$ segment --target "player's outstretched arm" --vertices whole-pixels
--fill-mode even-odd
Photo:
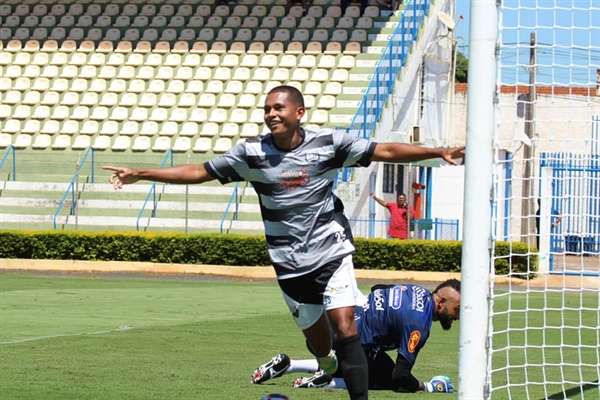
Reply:
[[[447,162],[454,165],[459,164],[456,160],[464,158],[464,147],[440,148],[432,148],[400,143],[377,143],[372,159],[372,161],[380,161],[392,163],[413,162],[437,158],[442,158]]]
[[[454,393],[454,387],[449,377],[445,376],[434,376],[431,380],[427,382],[423,382],[423,388],[425,392],[436,393]]]
[[[190,164],[166,168],[144,169],[134,169],[125,167],[107,166],[103,166],[104,170],[114,171],[109,178],[110,183],[117,189],[121,189],[125,185],[134,183],[143,180],[167,183],[180,184],[198,184],[216,179],[207,172],[203,164],[194,165]]]

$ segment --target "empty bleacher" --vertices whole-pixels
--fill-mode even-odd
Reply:
[[[49,160],[59,165],[67,160],[72,172],[82,152],[91,147],[96,153],[96,161],[113,164],[121,160],[129,165],[148,164],[156,166],[167,152],[175,152],[180,162],[199,162],[226,151],[240,141],[264,133],[262,105],[267,92],[276,85],[285,84],[297,87],[305,94],[307,109],[304,124],[309,127],[348,127],[381,55],[381,50],[400,18],[380,12],[377,6],[369,6],[362,15],[358,5],[351,5],[343,12],[335,2],[315,0],[305,13],[301,6],[285,7],[285,1],[267,0],[216,6],[211,0],[161,2],[109,0],[105,1],[6,1],[0,4],[0,150],[15,148],[21,171],[28,170],[24,160]],[[12,209],[16,216],[26,204],[37,206],[36,213],[48,215],[40,205],[54,203],[35,200],[39,195],[32,193],[41,185],[27,185],[5,182],[2,194],[3,210]],[[79,217],[87,217],[85,209],[102,209],[101,201],[116,198],[102,194],[89,183],[80,188],[83,204]],[[45,174],[43,169],[21,175],[19,181],[49,181],[61,188],[71,180],[72,173]],[[140,199],[125,204],[133,210],[118,212],[122,222],[137,214]],[[24,224],[23,218],[10,217],[3,211],[3,223]],[[10,180],[10,173],[4,165],[1,180]],[[103,225],[99,220],[80,225]],[[118,219],[104,225],[114,227]],[[54,188],[47,195],[56,197]]]

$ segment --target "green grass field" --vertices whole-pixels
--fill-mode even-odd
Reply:
[[[294,378],[307,374],[288,375],[261,385],[250,385],[250,375],[255,368],[279,352],[285,352],[293,358],[310,358],[301,333],[295,326],[275,283],[208,281],[173,279],[150,279],[16,275],[0,273],[0,399],[190,399],[257,400],[267,393],[285,393],[294,400],[347,399],[347,393],[339,390],[307,390],[290,388]],[[458,325],[444,333],[436,322],[428,343],[420,354],[413,372],[422,381],[439,374],[449,375],[456,385],[458,366]],[[371,392],[370,399],[396,399],[400,396],[418,399],[439,398],[434,394],[402,394],[387,392]],[[545,393],[543,387],[529,387],[529,398],[542,399],[555,392]],[[571,398],[599,398],[597,386]],[[582,350],[588,361],[598,360],[598,348]],[[522,395],[499,392],[494,398],[527,398],[525,390]],[[585,339],[598,346],[597,332]],[[584,371],[585,375],[597,378],[597,371]],[[591,295],[588,302],[598,304],[598,298]],[[522,372],[515,368],[514,375],[517,380]],[[511,364],[520,355],[511,353]],[[514,339],[521,340],[522,332]]]

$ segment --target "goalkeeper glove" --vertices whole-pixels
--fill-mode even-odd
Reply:
[[[450,378],[446,376],[435,376],[428,382],[423,382],[424,390],[425,392],[438,393],[453,393],[454,387],[450,380]]]

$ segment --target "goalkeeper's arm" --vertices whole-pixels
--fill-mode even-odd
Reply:
[[[412,368],[412,364],[401,355],[399,353],[396,360],[396,364],[392,372],[392,380],[398,391],[415,392],[419,390],[424,390],[424,386],[422,382],[421,382],[413,376],[411,372]]]

